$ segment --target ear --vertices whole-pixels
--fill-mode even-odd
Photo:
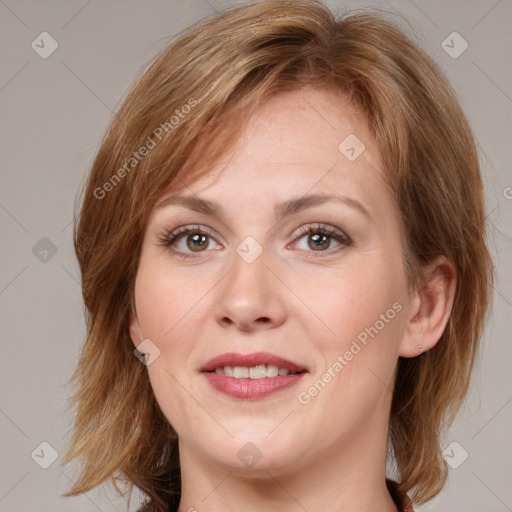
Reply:
[[[413,293],[411,297],[409,312],[410,316],[405,327],[406,331],[399,348],[399,355],[408,358],[417,356],[435,346],[441,337],[451,314],[456,287],[457,275],[454,264],[445,256],[440,256],[425,269],[425,278],[421,284]]]
[[[139,345],[143,340],[143,338],[139,322],[136,314],[132,308],[130,312],[129,323],[129,331],[131,339],[135,347],[139,346]]]

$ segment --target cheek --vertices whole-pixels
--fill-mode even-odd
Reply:
[[[331,282],[328,293],[316,296],[314,304],[316,313],[330,329],[328,336],[315,336],[308,325],[312,345],[312,352],[316,352],[322,362],[317,369],[316,377],[298,391],[302,392],[298,398],[301,404],[308,404],[310,413],[323,417],[325,410],[330,410],[329,417],[322,420],[327,428],[338,429],[340,425],[352,426],[363,423],[377,411],[382,410],[382,401],[389,397],[389,390],[393,388],[394,372],[398,358],[398,350],[403,328],[404,309],[399,292],[388,283],[377,280],[375,276],[357,277],[353,276]],[[345,411],[351,411],[351,419],[347,420]]]
[[[404,296],[403,292],[404,278],[397,269],[382,263],[382,261],[393,261],[380,258],[381,262],[366,258],[367,265],[353,265],[328,273],[318,272],[317,275],[303,282],[300,293],[320,322],[304,322],[304,329],[310,332],[310,338],[321,355],[327,369],[333,365],[341,355],[344,374],[351,374],[351,379],[369,375],[368,368],[372,368],[386,376],[397,360],[398,344],[401,338],[403,327]],[[313,335],[312,329],[318,327],[327,335]]]
[[[156,339],[161,337],[162,333],[169,329],[172,325],[173,318],[177,303],[174,299],[175,295],[167,293],[167,287],[165,281],[161,279],[157,273],[142,267],[139,271],[135,286],[135,298],[137,310],[137,315],[143,335],[151,339]]]
[[[176,272],[170,273],[169,269],[163,268],[153,261],[150,266],[142,257],[135,285],[135,296],[137,308],[137,316],[143,337],[148,338],[158,346],[161,355],[147,368],[154,395],[163,413],[179,434],[186,433],[188,424],[196,419],[204,422],[196,405],[187,392],[191,387],[187,381],[188,375],[192,368],[187,365],[194,344],[190,342],[198,335],[193,333],[198,323],[194,315],[198,314],[199,308],[194,307],[206,291],[204,286],[189,279],[180,279]]]
[[[188,324],[202,298],[207,293],[208,287],[203,279],[195,280],[189,277],[181,276],[179,272],[173,272],[167,267],[155,264],[147,265],[142,259],[135,285],[135,296],[137,308],[137,314],[144,336],[163,342],[174,336],[178,330],[182,332]]]
[[[391,269],[384,269],[369,262],[364,266],[347,266],[342,269],[323,269],[315,274],[311,273],[306,279],[296,285],[298,291],[306,307],[317,313],[319,318],[333,331],[332,335],[337,339],[341,336],[350,335],[371,325],[397,301],[401,298],[400,276],[394,274]]]

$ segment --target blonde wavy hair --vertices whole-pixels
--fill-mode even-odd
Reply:
[[[189,28],[165,48],[138,78],[108,128],[89,175],[79,216],[75,217],[74,244],[81,272],[87,336],[73,379],[74,391],[71,402],[75,416],[74,430],[64,462],[81,461],[79,478],[66,496],[81,494],[107,480],[126,483],[130,492],[137,485],[149,498],[148,510],[163,511],[180,501],[180,474],[177,435],[156,403],[145,367],[134,355],[128,327],[141,244],[149,213],[164,190],[180,188],[207,173],[212,163],[234,143],[256,107],[272,95],[313,86],[347,98],[362,111],[382,154],[384,169],[402,222],[404,255],[411,290],[421,282],[423,267],[439,255],[446,255],[456,267],[457,285],[451,317],[438,344],[418,358],[399,358],[390,418],[390,445],[401,490],[422,504],[442,491],[448,475],[440,444],[441,434],[453,421],[467,393],[491,297],[494,269],[487,245],[483,187],[474,137],[454,92],[432,59],[381,13],[354,12],[337,19],[321,2],[313,0],[264,0],[225,11]]]

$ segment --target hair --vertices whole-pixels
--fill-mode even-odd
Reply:
[[[389,424],[390,445],[399,476],[399,492],[408,492],[418,504],[430,500],[444,488],[448,472],[440,444],[441,432],[452,423],[466,396],[490,302],[494,268],[486,243],[487,233],[482,179],[474,136],[451,86],[428,54],[408,38],[400,28],[380,14],[353,11],[338,19],[318,0],[264,0],[228,10],[193,25],[161,51],[138,78],[110,123],[90,170],[79,217],[75,215],[74,242],[81,273],[87,335],[73,379],[74,393],[70,400],[75,410],[74,430],[64,461],[81,460],[79,478],[66,496],[81,494],[105,481],[124,482],[131,492],[136,485],[149,499],[147,510],[163,511],[179,501],[181,487],[177,434],[156,403],[145,366],[135,357],[127,323],[134,304],[134,286],[147,219],[163,190],[182,188],[209,171],[213,162],[231,147],[259,104],[274,95],[311,87],[345,98],[361,111],[381,153],[384,173],[401,219],[404,261],[411,290],[422,281],[426,265],[444,254],[456,268],[457,282],[451,317],[437,345],[417,358],[399,358]]]

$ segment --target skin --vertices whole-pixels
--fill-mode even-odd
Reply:
[[[385,486],[389,415],[398,357],[414,357],[437,344],[449,317],[455,288],[454,267],[442,256],[432,266],[431,279],[411,293],[407,286],[398,214],[384,180],[380,154],[361,114],[342,98],[310,88],[274,97],[260,108],[229,153],[212,167],[208,174],[178,193],[166,190],[161,200],[173,195],[192,196],[218,202],[226,210],[222,219],[173,204],[154,209],[147,226],[135,286],[135,306],[129,326],[134,346],[149,338],[161,352],[147,370],[160,408],[178,433],[182,476],[181,512],[192,510],[225,511],[244,510],[389,512],[398,510]],[[233,399],[214,390],[199,369],[210,358],[229,351],[244,353],[267,351],[305,366],[309,371],[298,385],[257,400]],[[306,405],[298,400],[298,393],[309,389],[348,349],[361,332],[373,325],[397,302],[402,309],[349,361]],[[273,205],[298,196],[332,192],[361,202],[369,215],[340,202],[320,204],[276,221]],[[182,260],[160,241],[171,231],[185,225],[207,227],[214,233],[196,253],[186,234],[171,247],[192,256]],[[347,246],[330,237],[316,250],[311,235],[300,235],[299,228],[321,223],[347,234],[353,242]],[[367,149],[352,162],[337,147],[350,134],[356,134]],[[263,251],[251,264],[238,255],[235,249],[250,235]],[[252,467],[245,466],[236,455],[250,441],[262,456]]]

